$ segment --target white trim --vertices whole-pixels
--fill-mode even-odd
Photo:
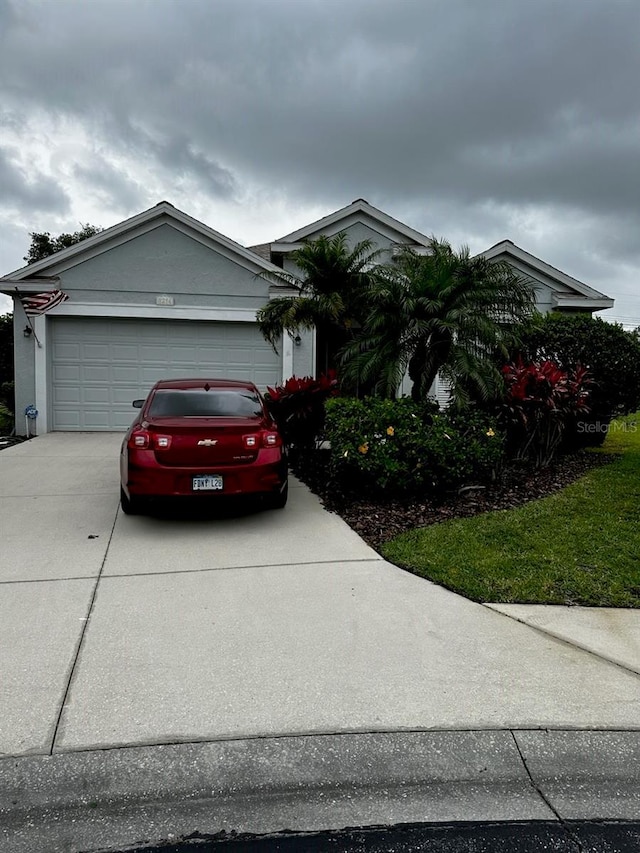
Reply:
[[[615,301],[611,298],[605,297],[598,299],[585,296],[577,296],[573,294],[564,294],[553,292],[552,299],[554,305],[560,308],[578,308],[587,309],[591,311],[601,310],[613,307]]]
[[[164,224],[168,224],[196,239],[228,258],[253,271],[279,271],[279,268],[217,231],[190,216],[164,200],[155,206],[53,255],[9,273],[5,278],[19,280],[32,277],[42,270],[54,269],[61,272],[152,230]]]
[[[48,365],[47,330],[46,315],[38,315],[32,319],[35,335],[41,346],[35,341],[34,371],[35,387],[35,406],[38,411],[38,417],[36,421],[36,429],[38,434],[48,433]]]
[[[294,342],[289,334],[285,332],[282,339],[282,382],[294,375]]]
[[[115,305],[111,303],[81,303],[69,301],[61,304],[47,314],[52,317],[59,316],[106,317],[140,319],[163,319],[238,322],[256,322],[257,311],[253,309],[237,308],[220,308],[191,306],[185,307],[130,304]]]
[[[298,250],[304,247],[305,243],[301,241],[295,242],[277,242],[271,244],[272,252],[277,253],[287,253]]]
[[[59,276],[50,277],[33,280],[22,280],[16,279],[0,278],[0,292],[10,296],[16,297],[23,293],[27,294],[32,293],[38,293],[53,289],[59,284],[60,280]]]
[[[353,203],[330,214],[319,220],[281,237],[272,246],[272,252],[278,243],[295,243],[306,238],[310,235],[319,232],[324,232],[329,227],[358,213],[363,213],[367,215],[373,220],[389,229],[406,236],[411,241],[428,247],[431,243],[430,239],[425,235],[397,220],[362,199],[357,199]],[[361,221],[358,217],[354,217],[353,221]],[[336,230],[344,230],[340,228]]]
[[[610,300],[607,296],[582,282],[566,274],[526,251],[509,240],[505,240],[480,253],[476,257],[483,257],[489,260],[496,258],[503,254],[510,255],[559,283],[563,284],[571,290],[588,298],[596,300]],[[610,304],[613,305],[613,299]]]
[[[271,284],[269,288],[269,292],[268,294],[269,300],[280,298],[292,298],[300,295],[300,289],[290,285],[285,284],[281,285],[275,284]]]

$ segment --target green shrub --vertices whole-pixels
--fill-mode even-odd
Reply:
[[[331,446],[331,474],[338,483],[351,488],[370,489],[390,495],[416,495],[440,492],[486,481],[494,476],[503,456],[503,441],[496,431],[495,420],[472,411],[462,412],[455,415],[440,413],[434,403],[417,403],[408,398],[396,400],[341,398],[327,401],[326,436]]]
[[[13,412],[15,411],[15,389],[13,380],[0,383],[0,403]]]
[[[565,371],[573,371],[579,366],[585,367],[591,380],[589,402],[590,416],[577,418],[569,431],[572,446],[600,444],[606,435],[608,425],[613,417],[637,411],[640,407],[640,340],[637,335],[624,330],[622,326],[588,315],[573,315],[549,314],[522,328],[520,335],[522,342],[521,352],[525,361],[552,361]]]
[[[14,427],[15,395],[13,380],[0,383],[0,435],[5,435],[9,434],[13,431]]]
[[[8,407],[1,403],[0,404],[0,435],[7,435],[13,431],[14,425],[14,414],[10,411]]]

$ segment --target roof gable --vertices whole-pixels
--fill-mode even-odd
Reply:
[[[478,254],[490,260],[499,259],[514,260],[531,272],[534,278],[536,274],[542,276],[545,282],[555,293],[555,299],[558,307],[585,307],[591,310],[598,310],[614,306],[614,300],[584,283],[570,276],[526,251],[509,240],[504,240]]]
[[[2,278],[18,281],[35,277],[54,276],[91,258],[163,225],[168,224],[244,267],[255,273],[265,270],[276,272],[280,270],[265,259],[185,213],[166,201],[162,201],[153,207],[51,256],[10,273]]]
[[[426,247],[430,246],[430,238],[397,220],[370,204],[365,199],[357,199],[349,205],[280,238],[271,247],[276,250],[276,246],[293,244],[302,242],[320,234],[332,235],[340,232],[356,222],[362,222],[387,237],[397,242],[412,243]],[[399,234],[402,240],[396,240]]]

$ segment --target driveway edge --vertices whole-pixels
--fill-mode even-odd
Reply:
[[[599,819],[640,820],[638,785],[640,762],[640,732],[498,731],[451,731],[301,736],[116,749],[6,759],[0,762],[0,813],[6,853],[31,853],[36,850],[85,851],[125,847],[144,841],[160,841],[194,833],[246,832],[258,835],[284,831],[313,831],[385,824],[466,821],[510,821]]]

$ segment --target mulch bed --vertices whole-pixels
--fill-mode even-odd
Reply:
[[[550,467],[536,472],[515,464],[506,467],[498,482],[484,489],[474,489],[437,498],[433,497],[409,500],[364,499],[356,495],[337,492],[335,485],[328,482],[328,451],[318,451],[303,461],[292,463],[293,472],[320,498],[327,509],[341,516],[368,544],[377,550],[385,542],[410,529],[424,526],[451,519],[468,517],[489,511],[511,509],[551,494],[569,485],[591,470],[613,461],[616,456],[582,451],[575,454],[562,456]]]

